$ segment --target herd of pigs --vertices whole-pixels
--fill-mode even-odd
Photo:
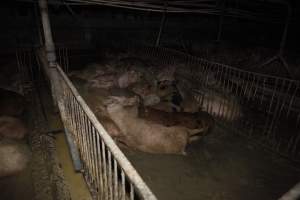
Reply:
[[[201,103],[194,97],[188,84],[178,77],[178,70],[175,65],[155,65],[153,61],[132,56],[117,56],[98,63],[91,64],[80,70],[69,72],[70,78],[104,127],[110,135],[120,147],[151,153],[180,154],[186,154],[187,145],[202,138],[212,130],[216,117],[232,121],[240,117],[240,111],[238,107],[233,105],[226,95],[217,93],[206,93],[202,96]],[[24,114],[26,106],[25,99],[18,91],[16,85],[12,84],[18,81],[15,69],[10,65],[0,68],[0,178],[16,174],[26,168],[30,158],[30,150],[26,140],[28,129],[24,120]],[[228,112],[220,112],[220,107]]]
[[[233,121],[237,119],[240,115],[236,108],[224,94],[208,93],[203,96],[201,105],[193,95],[190,88],[187,88],[185,82],[179,78],[177,73],[178,69],[175,65],[157,66],[151,61],[144,58],[127,55],[121,56],[119,55],[105,61],[87,65],[83,69],[69,72],[69,77],[103,126],[118,145],[125,148],[151,153],[180,154],[185,156],[187,145],[202,138],[211,131],[215,123],[215,117],[222,118]],[[233,110],[235,111],[223,113],[217,112],[220,108],[221,104],[227,110]],[[230,117],[226,115],[230,113]]]
[[[9,176],[17,174],[26,168],[30,158],[30,150],[28,145],[26,141],[26,135],[28,134],[28,130],[26,125],[23,119],[24,119],[25,105],[26,107],[25,99],[22,95],[18,93],[16,85],[13,85],[15,75],[15,71],[13,68],[14,65],[8,64],[10,65],[1,66],[0,71],[1,78],[0,83],[0,178]]]

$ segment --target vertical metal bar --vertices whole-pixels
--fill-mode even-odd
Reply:
[[[107,151],[108,155],[108,175],[109,191],[109,199],[112,200],[113,198],[113,190],[112,175],[112,166],[111,157],[111,153],[108,149]]]
[[[92,164],[94,168],[94,186],[97,192],[97,197],[99,197],[99,182],[98,163],[97,146],[96,134],[97,134],[95,129],[93,125],[91,123],[91,129],[92,145],[92,151],[94,156],[93,157],[93,161],[92,159],[93,163]]]
[[[119,199],[118,184],[118,169],[117,162],[114,158],[114,200],[118,200]]]
[[[93,140],[92,125],[89,119],[87,117],[87,132],[88,144],[90,159],[91,170],[90,168],[91,174],[91,180],[94,187],[95,181],[95,168],[94,161],[95,157],[93,149]]]
[[[287,102],[287,100],[289,96],[293,81],[292,83],[292,81],[288,81],[288,86],[286,92],[285,90],[285,94],[283,98],[283,103],[282,101],[281,107],[279,113],[280,116],[282,112],[284,107],[285,107],[285,106]]]
[[[266,84],[266,77],[264,77],[263,80],[263,88],[261,92],[260,106],[261,105],[263,104],[264,95]],[[258,87],[259,87],[259,86],[258,85]]]
[[[252,101],[254,97],[254,95],[252,95],[252,92],[254,94],[253,89],[255,82],[255,80],[256,76],[252,74],[252,78],[253,76],[252,80],[248,95],[247,96],[248,103],[250,99],[250,96]]]
[[[91,153],[89,147],[90,147],[89,140],[88,124],[88,120],[85,114],[82,109],[81,107],[81,109],[83,116],[83,120],[84,134],[86,145],[85,143],[86,149],[86,153],[88,169],[88,177],[91,184],[92,181],[92,174],[91,157]]]
[[[102,168],[103,168],[102,156],[101,151],[102,153],[101,146],[101,141],[98,131],[96,135],[97,145],[97,156],[98,160],[97,158],[98,168],[96,169],[98,169],[100,185],[99,184],[100,190],[99,188],[100,195],[100,199],[102,200],[104,195],[104,189],[105,191],[104,185],[104,181]]]
[[[134,188],[132,184],[130,182],[130,200],[134,200]]]
[[[155,45],[157,48],[160,44],[160,42],[163,29],[165,24],[166,16],[166,12],[163,12],[162,19],[161,20],[159,32],[157,38]]]
[[[125,175],[123,170],[121,170],[121,177],[122,191],[122,200],[126,200],[126,196],[125,183]]]
[[[108,187],[107,176],[107,172],[106,168],[107,170],[106,155],[106,151],[105,153],[106,149],[105,151],[106,148],[104,143],[102,139],[101,141],[102,149],[102,154],[103,168],[102,166],[103,170],[103,174],[104,186],[104,199],[107,200],[108,198]]]
[[[295,97],[296,99],[296,95],[298,92],[299,84],[296,84],[296,87],[291,98],[290,99],[289,105],[287,111],[287,118],[289,116],[292,106],[294,102]]]

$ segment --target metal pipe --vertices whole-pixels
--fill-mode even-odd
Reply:
[[[291,20],[292,12],[292,8],[290,4],[289,3],[285,4],[287,5],[287,15],[285,23],[284,31],[282,37],[280,45],[279,55],[282,55],[284,48],[286,43],[288,30],[290,21]]]
[[[83,168],[82,169],[82,164],[79,154],[79,152],[74,141],[72,136],[69,132],[67,128],[65,128],[65,134],[69,149],[73,163],[73,166],[76,172],[82,172]]]
[[[281,197],[277,200],[297,200],[300,196],[300,183],[297,184],[286,193]]]
[[[223,24],[225,12],[225,2],[226,0],[221,1],[223,0],[220,1],[220,6],[219,4],[221,12],[219,18],[218,30],[217,39],[217,43],[219,43],[220,42],[223,29]]]
[[[43,27],[44,38],[46,55],[48,63],[47,62],[48,65],[44,67],[47,68],[51,68],[48,70],[49,74],[48,75],[50,79],[51,84],[52,98],[53,96],[54,111],[57,112],[58,110],[57,102],[61,100],[61,98],[59,98],[59,85],[58,76],[56,68],[57,65],[56,58],[55,46],[53,41],[50,22],[48,13],[48,9],[47,0],[39,0],[38,3],[39,3],[41,19]]]
[[[163,14],[160,25],[160,27],[156,42],[155,46],[158,47],[159,46],[162,33],[165,23],[166,17],[166,10]]]
[[[41,15],[43,28],[45,43],[46,53],[47,59],[51,68],[56,66],[56,60],[55,47],[52,36],[51,27],[48,13],[48,9],[47,0],[39,0],[40,13]]]

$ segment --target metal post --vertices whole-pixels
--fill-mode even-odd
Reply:
[[[291,70],[290,69],[288,64],[283,56],[284,46],[285,48],[286,43],[288,30],[290,21],[292,14],[292,8],[289,2],[283,2],[279,1],[283,4],[287,6],[287,15],[285,23],[285,25],[281,40],[279,50],[277,54],[266,61],[260,65],[259,64],[259,68],[260,68],[278,59],[282,63],[286,70],[289,76],[293,79],[295,79],[295,78]]]
[[[36,22],[36,30],[38,31],[36,31],[38,39],[38,43],[39,42],[38,46],[41,46],[43,43],[42,31],[40,25],[39,15],[38,14],[39,10],[36,4],[35,3],[33,8],[34,10],[34,15],[36,19],[35,18]]]
[[[48,13],[48,9],[47,0],[39,0],[40,13],[42,22],[44,35],[45,47],[46,55],[48,63],[47,67],[50,69],[45,71],[47,72],[48,70],[48,75],[51,83],[51,87],[54,106],[56,110],[58,112],[57,101],[60,99],[56,98],[60,95],[58,95],[59,87],[57,86],[58,82],[57,75],[57,71],[56,67],[57,65],[56,58],[55,47],[52,36],[51,27]]]
[[[292,14],[292,9],[290,4],[288,2],[287,4],[287,15],[285,23],[284,31],[282,37],[280,45],[279,55],[282,55],[284,48],[286,43],[288,30],[290,21]]]
[[[223,25],[225,10],[225,0],[222,1],[222,0],[220,1],[220,5],[219,5],[221,10],[218,27],[218,31],[217,38],[216,42],[218,43],[220,42],[223,29]]]
[[[39,4],[42,21],[44,36],[45,42],[45,46],[47,58],[50,67],[55,67],[56,65],[56,59],[55,48],[52,36],[51,28],[50,23],[48,12],[48,9],[47,0],[39,0]]]
[[[166,9],[163,13],[162,19],[161,20],[160,27],[156,42],[155,46],[158,47],[159,46],[162,33],[165,23],[166,15]]]

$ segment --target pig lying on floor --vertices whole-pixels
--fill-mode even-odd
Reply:
[[[17,174],[18,173],[25,169],[29,161],[30,157],[30,151],[27,145],[21,142],[19,142],[11,140],[5,140],[7,139],[3,140],[0,140],[0,177],[3,177]]]
[[[138,107],[139,99],[137,96],[131,97],[120,97],[112,96],[104,102],[107,107],[107,112],[109,116],[119,128],[122,132],[124,136],[122,143],[126,144],[128,147],[142,151],[152,153],[184,154],[185,154],[185,149],[190,137],[197,133],[201,132],[205,129],[191,129],[181,126],[172,126],[168,127],[158,123],[143,119],[138,116]]]
[[[198,133],[197,136],[202,136],[208,133],[208,131],[212,128],[214,124],[214,120],[213,117],[206,112],[200,111],[202,112],[193,113],[179,112],[169,113],[171,112],[166,112],[156,109],[150,107],[146,107],[140,106],[139,113],[139,117],[153,122],[162,124],[168,127],[173,126],[181,126],[185,127],[189,129],[196,129],[203,130],[203,131]]]
[[[7,116],[0,116],[0,138],[2,137],[12,139],[23,139],[27,133],[27,129],[24,123],[20,120],[16,118]]]

